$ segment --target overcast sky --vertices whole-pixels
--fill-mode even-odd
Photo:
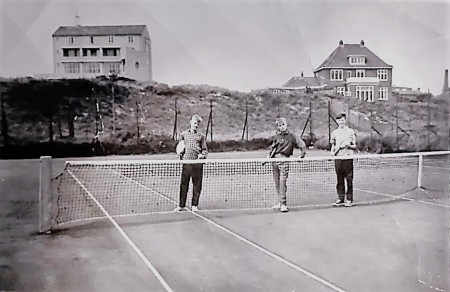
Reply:
[[[113,25],[146,24],[152,39],[154,80],[172,85],[185,84],[206,84],[244,91],[272,86],[280,86],[292,77],[297,76],[303,71],[305,76],[313,76],[313,70],[323,62],[337,46],[340,39],[347,43],[358,43],[363,39],[367,47],[389,64],[393,65],[393,85],[417,88],[437,94],[441,92],[444,78],[444,69],[450,69],[450,1],[399,1],[289,0],[72,0],[0,0],[0,76],[12,77],[53,72],[52,35],[59,26],[75,25],[75,14],[79,14],[82,25]]]

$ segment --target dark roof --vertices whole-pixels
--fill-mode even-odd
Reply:
[[[356,68],[354,67],[363,68],[392,68],[393,66],[388,64],[382,60],[375,54],[365,46],[360,44],[343,44],[338,46],[324,62],[316,69],[313,71],[315,72],[319,71],[325,68]],[[363,65],[350,65],[348,59],[349,56],[366,56],[366,63]]]
[[[293,77],[288,81],[281,86],[284,87],[316,87],[321,86],[326,84],[325,80],[323,78],[319,77]]]
[[[61,26],[54,32],[53,37],[58,36],[102,36],[125,35],[141,35],[146,29],[146,25],[121,25],[117,26]]]

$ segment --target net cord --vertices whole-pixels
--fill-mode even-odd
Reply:
[[[384,158],[417,157],[441,155],[449,155],[450,151],[434,151],[430,152],[392,153],[388,154],[363,154],[344,156],[322,156],[299,158],[300,157],[292,158],[244,158],[222,159],[191,160],[124,160],[104,160],[66,161],[66,165],[128,165],[151,164],[159,164],[163,162],[165,164],[179,164],[181,163],[186,164],[209,163],[221,163],[244,162],[273,162],[296,161],[317,161],[326,160],[359,159],[367,159],[365,158],[373,159]]]

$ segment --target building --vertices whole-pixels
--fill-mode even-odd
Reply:
[[[379,100],[388,100],[389,96],[392,91],[392,72],[393,66],[386,63],[364,45],[364,40],[357,44],[344,44],[341,39],[338,46],[330,55],[314,72],[315,76],[320,77],[327,80],[327,87],[333,88],[336,94],[355,97],[369,102],[373,102]]]
[[[64,78],[91,78],[103,75],[108,76],[112,74],[125,77],[139,81],[152,81],[151,38],[145,25],[100,26],[85,26],[77,25],[75,26],[62,26],[57,29],[52,36],[53,40],[54,72],[56,76]]]
[[[295,76],[279,87],[270,87],[265,89],[261,89],[258,91],[269,91],[275,93],[281,93],[302,92],[310,92],[322,90],[326,88],[327,84],[325,79],[320,77],[305,77],[302,71],[300,76]]]

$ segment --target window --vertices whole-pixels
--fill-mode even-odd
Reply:
[[[80,53],[79,49],[63,49],[63,56],[66,57],[77,57],[81,54]]]
[[[380,87],[379,90],[379,100],[388,100],[388,87]]]
[[[351,77],[352,73],[351,71],[347,71],[346,74],[346,78],[351,78],[352,76]]]
[[[364,78],[365,76],[365,70],[363,69],[359,69],[361,70],[356,70],[356,77]]]
[[[133,36],[128,36],[128,42],[132,43],[133,41]]]
[[[114,40],[113,36],[109,36],[108,38],[108,42],[111,43],[115,42],[114,41]]]
[[[118,56],[120,52],[120,49],[118,48],[103,48],[103,56]]]
[[[388,70],[386,69],[378,69],[377,72],[377,76],[379,80],[387,81],[388,79]]]
[[[350,65],[364,65],[365,63],[365,56],[351,56],[350,55],[349,60]]]
[[[74,38],[73,37],[69,37],[69,42],[70,44],[74,43]]]
[[[84,73],[100,73],[100,63],[85,63],[84,66]]]
[[[337,87],[336,90],[336,92],[338,95],[345,96],[345,87]]]
[[[139,69],[139,62],[135,62],[135,68],[138,69]]]
[[[94,37],[92,36],[90,36],[90,43],[93,44],[94,42]]]
[[[331,69],[330,72],[330,80],[343,80],[343,70],[337,69]]]
[[[108,74],[118,74],[121,72],[120,67],[121,69],[121,65],[120,62],[111,62],[107,63],[104,63],[103,69],[104,67],[104,73]]]
[[[78,63],[63,63],[64,71],[65,73],[72,74],[80,73],[80,64]]]
[[[360,99],[365,101],[372,102],[374,101],[374,86],[356,86],[356,97]]]
[[[83,56],[97,56],[97,53],[98,49],[87,49],[83,48],[82,50],[83,52]]]

